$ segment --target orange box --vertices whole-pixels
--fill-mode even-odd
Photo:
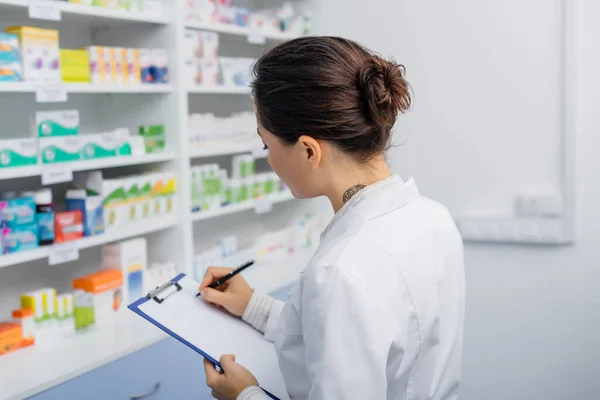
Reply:
[[[106,269],[80,277],[73,279],[73,289],[79,289],[89,293],[93,293],[95,294],[123,286],[123,276],[121,270],[111,269]]]
[[[76,329],[82,329],[94,324],[102,324],[125,308],[123,292],[123,275],[121,270],[111,269],[107,269],[73,279],[73,287],[75,291],[75,302],[74,313]]]
[[[55,218],[55,243],[59,243],[79,239],[83,237],[83,219],[81,211],[77,210],[75,211],[71,211],[56,213]]]
[[[19,324],[15,323],[2,322],[0,325],[0,355],[6,354],[22,347],[23,341],[22,329]]]

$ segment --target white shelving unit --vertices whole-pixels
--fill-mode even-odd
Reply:
[[[67,83],[63,85],[67,93],[100,94],[120,94],[129,93],[133,94],[156,93],[169,93],[174,91],[174,86],[169,84],[151,84],[129,85],[90,84],[84,83]],[[0,82],[0,92],[13,93],[35,93],[37,89],[43,85],[30,82]]]
[[[291,193],[286,191],[281,193],[275,194],[263,199],[256,201],[249,201],[242,203],[223,207],[212,210],[196,212],[192,213],[192,221],[202,221],[222,216],[229,215],[248,210],[256,209],[259,202],[263,202],[265,201],[272,204],[275,204],[293,200],[294,198]]]
[[[38,165],[22,167],[8,168],[0,169],[0,180],[6,180],[27,177],[40,176],[45,168],[65,168],[74,172],[104,169],[120,167],[141,165],[171,161],[176,158],[175,152],[166,151],[164,152],[134,156],[112,157],[108,158],[84,161],[47,165]]]
[[[213,232],[234,234],[243,225],[251,227],[254,233],[264,229],[253,212],[244,213],[235,226],[223,226],[219,218],[253,209],[258,213],[264,212],[264,203],[289,203],[293,198],[289,192],[272,195],[268,200],[252,201],[220,209],[195,213],[191,213],[190,165],[209,157],[220,157],[218,162],[231,162],[226,156],[249,152],[260,158],[268,155],[253,143],[235,143],[195,148],[189,145],[186,131],[189,113],[194,112],[215,112],[209,107],[218,107],[220,113],[252,110],[248,87],[189,87],[182,75],[185,70],[184,32],[186,28],[216,31],[236,42],[227,55],[259,56],[265,48],[251,43],[250,36],[259,36],[271,41],[285,40],[293,37],[283,34],[265,35],[235,26],[184,23],[184,1],[162,0],[163,12],[158,14],[128,12],[56,1],[62,17],[60,21],[28,19],[29,0],[0,0],[0,32],[10,25],[37,26],[59,30],[61,47],[76,48],[90,45],[147,48],[164,48],[168,50],[170,84],[127,85],[64,84],[69,101],[60,103],[37,103],[34,95],[41,85],[29,82],[0,82],[0,138],[29,137],[30,133],[29,119],[36,110],[79,109],[83,133],[106,132],[120,127],[134,131],[142,124],[164,124],[167,132],[167,151],[143,156],[119,157],[63,164],[59,165],[72,171],[100,170],[112,176],[121,176],[142,171],[170,171],[176,174],[178,181],[176,202],[179,212],[172,217],[152,220],[98,236],[83,238],[75,243],[82,259],[63,265],[49,265],[48,258],[57,245],[9,255],[0,255],[0,321],[10,319],[10,310],[18,307],[19,293],[48,286],[48,275],[35,272],[51,270],[58,292],[69,291],[73,273],[81,274],[97,270],[100,261],[98,248],[104,244],[140,236],[147,237],[150,262],[167,258],[177,264],[181,272],[192,274],[193,254],[206,244],[195,235]],[[37,345],[0,357],[0,399],[23,399],[155,343],[164,338],[163,334],[126,312],[114,325],[97,328],[64,340],[51,348]],[[290,284],[304,267],[310,256],[308,251],[260,263],[246,277],[258,290],[271,291]],[[41,185],[39,178],[48,166],[36,165],[26,167],[0,169],[0,192],[39,189]],[[287,212],[272,211],[269,220],[288,222],[291,204],[283,206]],[[257,8],[262,0],[248,0]],[[56,185],[59,192],[68,184]]]
[[[249,37],[247,36],[255,35],[266,39],[278,41],[283,41],[292,39],[296,36],[284,33],[265,33],[253,31],[252,29],[231,24],[222,24],[200,23],[196,22],[190,23],[186,23],[186,28],[200,30],[212,31],[221,33]]]

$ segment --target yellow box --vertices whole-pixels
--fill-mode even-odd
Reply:
[[[37,323],[53,319],[55,318],[56,310],[55,302],[56,296],[56,290],[49,288],[47,289],[41,289],[33,292],[29,292],[21,295],[21,307],[33,310],[35,323]]]
[[[87,51],[83,50],[60,49],[60,55],[62,80],[65,82],[90,82],[90,59]]]

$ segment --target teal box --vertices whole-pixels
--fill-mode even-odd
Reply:
[[[28,225],[22,225],[15,228],[7,228],[2,231],[2,245],[4,254],[8,254],[35,249],[38,247],[38,226],[36,222]]]

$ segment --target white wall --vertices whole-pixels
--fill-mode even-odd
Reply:
[[[470,213],[500,214],[512,212],[512,197],[522,192],[559,190],[560,66],[561,0],[514,0],[492,1],[470,0],[375,0],[368,2],[353,0],[319,0],[317,16],[319,33],[348,36],[406,65],[415,94],[414,111],[399,122],[395,142],[410,141],[390,154],[390,164],[402,174],[415,176],[423,193],[446,204],[455,215]],[[600,37],[600,3],[596,0],[565,0],[579,2],[580,68],[577,161],[577,182],[578,242],[571,248],[466,245],[467,281],[467,315],[463,372],[462,400],[588,400],[600,398],[600,388],[596,382],[600,364],[600,251],[596,242],[600,232],[600,214],[593,209],[600,201],[597,184],[600,173],[600,113],[596,110],[600,100],[600,56],[596,38]]]

